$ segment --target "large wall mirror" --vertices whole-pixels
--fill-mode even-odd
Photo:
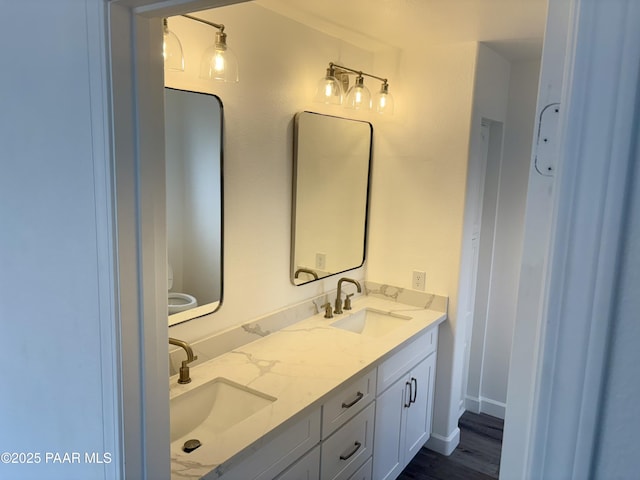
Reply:
[[[213,312],[219,307],[222,297],[222,105],[218,97],[209,94],[165,88],[166,196],[168,295],[168,318],[169,326]]]
[[[372,127],[371,123],[307,112],[300,112],[295,116],[292,230],[291,280],[296,286],[362,266],[365,257],[372,137]]]

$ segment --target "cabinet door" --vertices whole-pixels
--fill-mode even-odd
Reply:
[[[409,402],[407,380],[403,378],[397,381],[376,399],[376,404],[373,477],[377,480],[395,479],[404,468],[403,437],[403,410],[408,410],[405,406]]]
[[[408,464],[421,448],[428,439],[431,431],[431,405],[435,360],[435,355],[431,355],[413,368],[409,374],[411,401],[411,406],[403,411],[406,417],[404,424],[405,426],[405,442],[404,447],[405,457],[403,465]]]

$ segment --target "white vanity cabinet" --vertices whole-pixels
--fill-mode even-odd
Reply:
[[[391,383],[389,387],[380,393],[376,400],[375,435],[373,462],[373,477],[377,480],[388,480],[395,479],[428,439],[431,431],[433,393],[435,374],[435,347],[437,340],[437,329],[424,334],[382,364],[378,370],[378,383],[383,376],[382,388]],[[393,376],[388,372],[394,372]]]
[[[438,325],[416,334],[384,360],[371,363],[367,369],[357,374],[327,395],[321,404],[272,438],[255,449],[251,455],[225,472],[219,479],[226,480],[387,480],[395,479],[428,439],[431,431],[432,411]],[[203,478],[217,478],[214,473]]]

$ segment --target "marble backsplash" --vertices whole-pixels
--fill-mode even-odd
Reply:
[[[365,284],[365,294],[371,296],[382,298],[404,304],[437,311],[445,313],[448,311],[448,297],[438,295],[379,283],[366,281]]]
[[[322,312],[322,305],[335,300],[336,290],[329,292],[290,306],[205,338],[191,344],[195,354],[198,358],[191,366],[202,363],[284,328],[292,324]],[[363,294],[382,298],[404,304],[446,313],[448,305],[448,297],[383,284],[365,281]],[[185,352],[180,348],[173,348],[170,352],[170,376],[178,373],[181,362],[186,358]]]

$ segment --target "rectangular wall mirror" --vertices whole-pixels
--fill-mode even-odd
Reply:
[[[365,258],[368,203],[370,179],[372,135],[373,129],[371,123],[325,115],[304,111],[295,116],[292,234],[291,280],[296,286],[362,266]]]
[[[217,95],[165,88],[166,196],[168,295],[168,318],[169,326],[213,312],[219,307],[222,297],[222,125],[223,118],[222,105]]]

